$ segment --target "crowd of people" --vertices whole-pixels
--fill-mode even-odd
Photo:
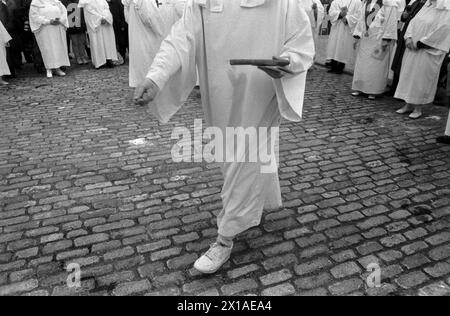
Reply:
[[[353,50],[357,50],[357,55],[352,88],[354,97],[364,95],[373,100],[387,92],[396,98],[405,101],[405,105],[396,112],[400,114],[408,114],[411,119],[421,118],[423,106],[430,104],[442,95],[446,101],[450,43],[450,2],[445,0],[336,0],[330,5],[329,15],[332,26],[328,48],[329,65],[332,73],[342,74],[353,55]]]
[[[450,0],[361,0],[335,0],[325,8],[320,0],[121,0],[65,0],[24,0],[12,11],[5,0],[0,0],[0,75],[13,75],[16,67],[21,65],[23,56],[49,77],[65,75],[64,68],[70,66],[69,51],[79,65],[91,61],[95,68],[114,67],[120,59],[125,60],[128,50],[130,87],[135,87],[135,104],[149,105],[149,111],[162,122],[166,122],[180,109],[196,84],[200,85],[204,113],[207,124],[223,131],[228,127],[254,127],[260,134],[262,129],[277,129],[281,118],[296,122],[301,121],[307,72],[313,64],[318,41],[326,15],[331,26],[328,48],[330,73],[341,74],[357,49],[353,88],[355,97],[365,95],[373,100],[390,89],[395,97],[407,103],[398,113],[409,113],[414,120],[422,115],[422,106],[433,102],[439,86],[445,84],[450,46]],[[218,238],[208,251],[195,262],[195,268],[202,273],[215,273],[230,257],[235,236],[260,223],[263,209],[281,207],[281,193],[276,164],[266,165],[264,161],[244,162],[238,161],[222,163],[224,182],[222,193],[223,208],[218,217]],[[230,59],[249,58],[265,58],[275,56],[268,64],[230,68]],[[276,144],[266,135],[262,142],[274,156]],[[239,154],[249,153],[246,143],[233,143]],[[450,125],[439,141],[448,142],[450,138]],[[228,139],[223,139],[223,145],[227,146]]]

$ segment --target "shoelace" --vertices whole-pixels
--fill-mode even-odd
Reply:
[[[210,260],[215,261],[220,259],[220,248],[226,248],[218,243],[214,243],[210,248],[205,255],[205,256],[209,258]]]

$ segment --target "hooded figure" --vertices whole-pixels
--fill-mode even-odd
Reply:
[[[195,268],[202,273],[214,273],[229,259],[235,236],[260,223],[264,208],[279,208],[282,204],[275,153],[276,133],[282,117],[291,121],[301,121],[307,70],[312,66],[315,51],[309,18],[296,0],[189,0],[182,18],[172,29],[155,58],[145,81],[136,89],[135,99],[139,105],[154,100],[149,106],[149,111],[162,122],[167,122],[180,108],[187,99],[196,83],[196,66],[198,66],[204,115],[209,126],[208,132],[214,140],[215,148],[214,160],[221,163],[224,180],[222,194],[223,207],[217,219],[219,237],[208,252],[195,263]],[[277,56],[290,63],[284,68],[274,67],[230,66],[230,59],[265,59]],[[244,129],[252,135],[251,139],[259,138],[259,142],[235,141],[234,134],[227,132]],[[261,159],[264,152],[272,159]],[[227,159],[221,161],[224,151]],[[259,158],[252,161],[249,156]]]

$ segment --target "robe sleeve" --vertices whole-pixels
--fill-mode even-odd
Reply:
[[[129,23],[129,16],[130,4],[130,0],[122,0],[122,3],[124,7],[124,15],[126,23]]]
[[[160,13],[160,9],[157,8],[156,2],[143,0],[139,3],[136,7],[137,12],[143,24],[150,28],[156,35],[160,36],[164,35],[165,24],[162,16]]]
[[[67,29],[69,28],[68,15],[66,7],[60,2],[59,1],[58,5],[60,9],[61,14],[60,19],[61,24]]]
[[[50,23],[50,19],[49,19],[44,16],[40,14],[40,11],[39,6],[34,4],[34,2],[33,2],[30,7],[29,17],[30,27],[32,32],[34,33],[38,32],[41,28],[42,26],[49,25]]]
[[[11,36],[10,35],[7,31],[5,27],[4,26],[0,20],[0,43],[4,45],[8,43],[8,42],[12,40]]]
[[[320,30],[324,20],[325,16],[325,9],[323,5],[320,0],[314,0],[314,4],[315,2],[317,5],[318,10],[317,21],[316,27],[318,32]]]
[[[160,89],[160,91],[153,102],[149,105],[149,112],[157,118],[160,122],[165,123],[180,109],[182,105],[187,99],[195,86],[197,80],[196,65],[196,57],[202,46],[201,40],[202,36],[202,25],[199,5],[194,3],[194,0],[188,0],[183,16],[173,27],[170,33],[162,43],[159,52],[155,57],[152,65],[147,77],[155,82]]]
[[[445,53],[448,53],[450,49],[450,11],[446,11],[449,12],[446,16],[446,21],[441,21],[439,25],[435,29],[420,40],[423,43],[437,50],[439,50]]]
[[[366,30],[365,17],[366,19],[364,10],[361,10],[359,16],[358,22],[356,24],[355,29],[353,33],[353,36],[358,36],[356,37],[362,38],[363,36],[363,34]]]
[[[309,26],[310,22],[306,12],[299,7],[298,3],[293,0],[289,0],[286,23],[286,39],[282,50],[281,57],[289,59],[290,61],[289,69],[295,73],[295,75],[274,80],[275,87],[280,113],[283,118],[292,121],[300,121],[302,117],[307,71],[312,65],[314,60],[315,50],[313,35]]]
[[[378,40],[397,40],[398,36],[398,9],[396,6],[384,5],[379,11],[374,20],[373,25],[375,27],[379,27]]]
[[[79,8],[83,8],[84,10],[86,24],[93,30],[96,31],[101,24],[102,19],[108,19],[108,17],[103,14],[102,10],[105,11],[101,8],[96,8],[92,3],[92,1],[88,0],[80,0],[79,4]],[[111,25],[112,23],[112,15],[111,17]]]
[[[329,13],[330,20],[332,24],[336,24],[338,22],[341,11],[337,3],[337,0],[334,0],[331,4],[330,8]]]
[[[350,27],[352,33],[352,35],[355,30],[357,24],[359,20],[359,18],[361,14],[362,6],[362,2],[358,0],[354,0],[352,8],[349,8],[349,12],[346,17],[348,22],[348,26]]]

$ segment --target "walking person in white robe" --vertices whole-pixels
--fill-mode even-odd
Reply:
[[[80,0],[79,4],[79,8],[83,8],[88,32],[91,52],[91,57],[94,67],[98,69],[104,66],[114,67],[114,61],[118,61],[118,59],[115,36],[113,25],[113,18],[106,0]]]
[[[63,76],[67,75],[59,68],[70,65],[68,54],[66,31],[69,26],[66,7],[58,0],[33,0],[31,4],[29,17],[30,21],[30,27],[35,36],[38,45],[40,50],[47,73],[48,78],[53,77],[53,73],[59,76]]]
[[[363,8],[354,33],[355,40],[355,48],[359,46],[355,67],[352,89],[355,91],[352,95],[357,96],[364,94],[373,100],[379,95],[385,92],[388,84],[391,58],[398,32],[398,19],[401,9],[400,0],[365,0],[363,4]]]
[[[0,20],[0,85],[8,85],[8,83],[7,82],[3,80],[3,76],[11,75],[9,67],[7,61],[6,52],[6,48],[9,43],[12,39],[11,37],[4,26]]]
[[[196,83],[196,65],[199,69],[202,102],[207,124],[220,130],[224,134],[227,127],[253,128],[261,136],[260,126],[272,130],[278,128],[281,117],[293,121],[301,121],[306,77],[306,72],[312,65],[315,52],[310,23],[305,11],[300,9],[298,0],[206,0],[189,0],[181,21],[174,26],[168,37],[164,40],[145,81],[136,89],[135,99],[138,104],[146,104],[150,100],[155,100],[150,105],[150,112],[163,122],[167,122],[180,108],[187,99]],[[270,165],[267,173],[262,173],[263,162],[234,162],[222,162],[224,185],[222,191],[223,208],[218,217],[218,238],[208,251],[196,261],[194,268],[203,273],[215,273],[230,257],[235,236],[260,223],[264,208],[276,208],[281,206],[281,193],[276,163]],[[291,62],[287,68],[261,68],[272,76],[253,66],[230,66],[230,59],[270,58],[277,55]],[[243,142],[236,144],[240,153],[253,153]],[[274,145],[269,136],[260,146],[267,147],[274,153]],[[235,146],[226,139],[220,139],[227,148]],[[284,76],[286,70],[293,75]]]
[[[327,50],[327,60],[331,60],[331,68],[330,73],[342,74],[347,64],[352,61],[354,55],[353,42],[354,44],[353,34],[360,16],[362,7],[361,0],[334,0],[331,5],[329,12],[330,20],[332,24]]]
[[[159,8],[155,1],[141,0],[123,0],[125,11],[125,16],[129,26],[129,52],[130,56],[129,79],[130,87],[137,87],[145,78],[162,41],[168,34],[173,24],[181,17],[182,11],[176,7],[176,3],[162,3]]]
[[[403,58],[402,66],[399,83],[394,97],[405,101],[406,105],[397,111],[398,114],[404,114],[411,113],[409,117],[413,119],[421,118],[423,106],[433,103],[436,93],[439,79],[440,71],[443,61],[450,48],[450,0],[429,0],[411,22],[405,34],[406,45],[407,49]]]

